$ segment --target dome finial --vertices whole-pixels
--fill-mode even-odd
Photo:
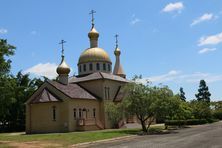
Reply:
[[[62,42],[58,43],[62,45],[62,57],[61,55],[62,59],[60,64],[57,68],[57,73],[60,75],[68,75],[70,71],[70,67],[66,64],[64,57],[65,57],[64,54],[64,43],[66,43],[66,41],[62,40],[60,41]]]
[[[119,35],[117,34],[115,35],[116,41],[116,48],[118,48],[118,39]]]
[[[114,67],[113,74],[116,75],[120,76],[124,78],[126,78],[126,76],[123,69],[121,64],[120,61],[120,56],[121,52],[119,48],[118,47],[118,39],[119,35],[117,34],[115,35],[116,41],[116,47],[114,53],[116,57],[116,62]]]
[[[91,10],[89,14],[92,16],[91,22],[92,24],[92,29],[94,26],[94,13],[97,13],[95,12],[97,11]]]
[[[119,35],[117,34],[113,37],[115,37],[116,41],[115,40],[116,46],[114,53],[116,56],[119,56],[120,54],[121,53],[119,48],[117,47],[119,46],[118,43],[118,39]]]
[[[89,33],[88,32],[88,36],[90,40],[90,48],[98,47],[98,42],[99,34],[95,28],[94,23],[94,13],[96,13],[96,11],[92,10],[91,11],[89,14],[92,15],[92,21],[91,19],[92,25],[92,27]]]

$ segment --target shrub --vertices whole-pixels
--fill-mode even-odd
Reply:
[[[187,125],[199,125],[209,123],[215,122],[217,120],[209,119],[210,120],[202,119],[190,119],[186,120],[166,120],[165,122],[165,126],[179,126],[179,127]]]
[[[186,120],[166,120],[165,122],[165,126],[182,126],[186,125]]]
[[[220,120],[218,119],[207,119],[207,122],[210,123],[218,122]]]
[[[209,122],[205,119],[188,119],[187,121],[187,125],[199,125],[208,123]]]
[[[218,110],[214,112],[213,113],[213,117],[216,119],[222,120],[222,110]]]

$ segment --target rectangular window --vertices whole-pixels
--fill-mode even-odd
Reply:
[[[108,71],[111,71],[111,67],[109,63],[108,66]]]
[[[109,100],[110,96],[110,88],[108,86],[107,91],[107,97]]]
[[[105,97],[106,100],[106,87],[104,87]]]
[[[93,69],[93,65],[94,64],[90,63],[90,71],[94,70]]]
[[[79,109],[79,118],[82,118],[82,111],[83,110]]]
[[[98,63],[96,64],[97,70],[100,70],[100,64]]]
[[[107,64],[103,63],[103,70],[106,70],[106,65]]]
[[[109,99],[110,97],[110,91],[109,93],[110,88],[108,87],[103,88],[105,89],[105,99]]]
[[[86,64],[83,65],[83,70],[86,71]]]
[[[51,107],[54,109],[52,109],[53,113],[53,121],[56,121],[56,107],[55,106]]]
[[[74,107],[73,112],[73,116],[75,120],[76,118],[76,109]]]
[[[95,119],[96,115],[96,109],[94,107],[93,112],[93,116]]]

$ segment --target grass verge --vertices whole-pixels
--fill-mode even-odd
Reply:
[[[120,137],[125,136],[134,135],[138,134],[141,130],[142,129],[118,129],[114,130],[106,130],[100,131],[82,132],[78,132],[62,133],[42,134],[37,134],[27,135],[23,133],[4,133],[0,134],[0,143],[6,141],[8,142],[3,145],[8,144],[12,144],[12,143],[16,144],[28,142],[34,142],[47,143],[56,144],[63,147],[79,143],[85,142],[89,142],[93,141],[106,139]],[[160,126],[162,127],[152,127],[151,130],[161,130],[165,127]]]

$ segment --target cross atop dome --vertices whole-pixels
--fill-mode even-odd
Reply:
[[[116,43],[116,48],[118,48],[118,39],[119,35],[117,34],[115,35]]]
[[[91,10],[89,14],[92,16],[91,22],[92,24],[92,29],[94,26],[94,15],[96,12],[97,11]]]
[[[58,43],[62,45],[62,57],[64,57],[64,43],[66,43],[66,41],[62,40],[60,41],[62,42]]]

